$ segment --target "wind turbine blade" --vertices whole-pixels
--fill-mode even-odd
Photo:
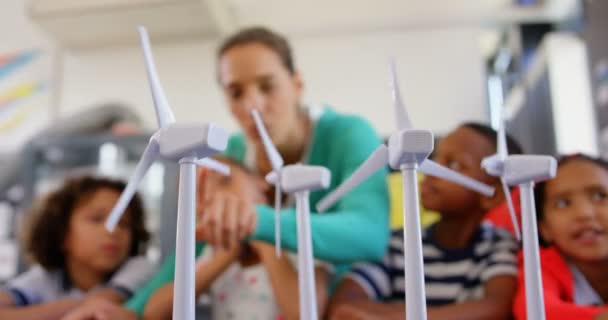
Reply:
[[[151,140],[144,152],[140,160],[135,169],[135,170],[126,187],[123,191],[119,199],[113,208],[106,222],[105,226],[108,231],[112,232],[115,228],[131,200],[135,194],[138,187],[150,167],[159,157],[159,146],[155,140]]]
[[[159,127],[162,128],[176,121],[175,118],[159,80],[150,45],[149,37],[146,28],[142,26],[138,27],[141,46],[143,51],[147,74],[153,99],[153,103],[155,108],[157,120]]]
[[[278,172],[283,167],[284,162],[278,151],[274,145],[267,132],[265,128],[261,118],[257,110],[253,109],[252,114],[257,130],[262,140],[265,150],[273,168],[273,171]]]
[[[514,206],[511,196],[510,190],[508,185],[501,178],[501,182],[503,190],[508,207],[509,212],[516,237],[518,241],[521,241],[521,233]]]
[[[441,165],[431,160],[427,159],[420,164],[419,171],[427,175],[436,177],[448,180],[461,185],[465,187],[487,196],[492,196],[495,190],[494,188],[457,172]]]
[[[202,158],[204,159],[199,159],[195,161],[196,164],[202,167],[204,167],[215,171],[226,176],[230,175],[230,168],[229,166],[211,158]]]
[[[337,188],[318,202],[316,207],[318,212],[322,212],[328,209],[344,195],[368,178],[370,176],[388,163],[388,149],[386,145],[383,144],[378,147],[358,169]]]
[[[400,130],[408,129],[412,128],[412,124],[404,104],[399,85],[399,81],[397,71],[396,62],[394,58],[391,58],[389,62],[390,71],[391,75],[391,86],[393,102],[394,105],[397,128]]]

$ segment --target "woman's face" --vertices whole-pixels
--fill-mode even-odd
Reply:
[[[593,162],[585,160],[574,160],[559,167],[555,178],[547,182],[544,192],[543,218],[539,225],[541,233],[544,239],[557,247],[560,251],[571,259],[589,262],[598,261],[606,261],[608,257],[608,171]]]
[[[114,271],[128,256],[132,241],[132,237],[129,227],[129,215],[124,215],[114,232],[110,233],[105,228],[105,223],[112,208],[121,194],[111,188],[100,188],[79,202],[73,210],[64,244],[65,255],[68,262],[89,268],[103,274]]]
[[[282,145],[286,143],[289,135],[289,131],[296,126],[298,119],[298,103],[300,99],[302,90],[302,81],[298,74],[291,74],[276,52],[261,43],[250,43],[235,46],[229,49],[219,58],[219,79],[231,112],[248,138],[255,142],[260,141],[251,113],[254,108],[258,110],[271,138],[276,145]]]

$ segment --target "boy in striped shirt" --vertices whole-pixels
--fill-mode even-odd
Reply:
[[[457,320],[478,319],[510,319],[511,307],[516,288],[517,258],[518,244],[509,233],[483,221],[486,212],[504,201],[504,193],[498,192],[490,199],[446,180],[427,177],[422,184],[421,190],[422,202],[425,208],[439,212],[441,216],[440,221],[424,229],[422,235],[428,319]],[[356,264],[338,286],[329,308],[330,319],[405,319],[405,294],[403,230],[393,231],[387,254],[382,262],[365,262]],[[496,132],[487,126],[470,123],[461,126],[441,140],[434,154],[434,161],[475,179],[495,186],[500,190],[499,180],[486,174],[480,165],[482,159],[496,152]],[[508,136],[507,143],[510,154],[521,153],[521,148]]]

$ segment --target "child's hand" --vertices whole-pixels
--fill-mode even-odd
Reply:
[[[62,318],[62,320],[133,320],[137,318],[135,314],[126,309],[122,308],[121,306],[103,299],[95,298],[88,298],[81,306],[73,310]]]
[[[220,259],[222,259],[226,261],[235,261],[239,259],[244,250],[244,245],[246,244],[241,244],[227,249],[219,248],[214,248],[214,256]]]
[[[266,242],[260,241],[250,241],[248,244],[253,251],[261,258],[259,259],[264,259],[270,257],[274,258],[275,256],[275,246]]]
[[[223,265],[228,265],[232,263],[237,261],[241,256],[244,251],[244,244],[230,248],[229,249],[219,248],[214,247],[211,256],[197,260],[196,265],[197,273],[199,269],[203,271],[207,268],[207,265],[213,261],[219,262]]]
[[[199,215],[199,221],[197,227],[197,240],[206,242],[217,247],[230,248],[239,245],[239,241],[253,233],[257,222],[257,216],[254,205],[267,202],[263,193],[270,187],[261,178],[251,174],[237,166],[231,165],[231,174],[229,178],[208,170],[201,172],[198,185],[197,208]]]

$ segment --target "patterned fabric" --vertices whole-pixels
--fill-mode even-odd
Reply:
[[[281,314],[275,298],[269,276],[266,269],[263,264],[258,264],[250,266],[244,267],[238,263],[234,263],[215,280],[210,290],[210,296],[212,304],[212,320],[229,320],[233,319],[256,320],[265,320],[269,319],[276,320],[285,319]],[[212,252],[212,248],[208,246],[203,250],[203,254],[200,258],[201,262],[210,257]],[[293,266],[297,266],[297,256],[291,253],[283,252],[289,259]],[[326,268],[330,273],[332,270],[328,264],[320,261],[316,261],[316,266]]]
[[[425,282],[427,305],[432,306],[438,306],[461,302],[482,297],[485,282],[494,277],[502,275],[517,275],[517,243],[507,231],[494,228],[490,223],[482,223],[471,242],[465,249],[451,250],[440,247],[433,239],[433,225],[423,231],[423,246]],[[383,262],[375,263],[356,263],[348,276],[359,284],[368,294],[373,299],[386,302],[404,302],[405,295],[403,230],[399,230],[392,233],[389,250]]]

